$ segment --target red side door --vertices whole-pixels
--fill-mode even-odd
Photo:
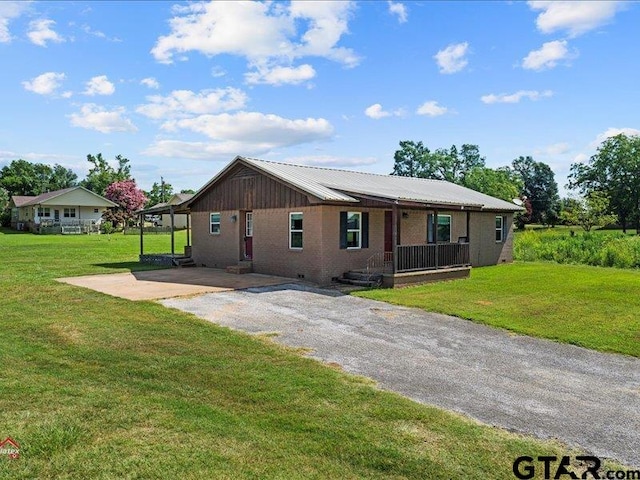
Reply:
[[[245,234],[244,238],[245,242],[245,259],[253,259],[253,212],[246,212],[245,217]]]

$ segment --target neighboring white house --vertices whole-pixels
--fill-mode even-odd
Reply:
[[[166,202],[160,203],[149,208],[163,207],[171,205],[176,206],[190,199],[195,194],[180,193],[176,193]],[[174,214],[174,229],[183,229],[187,228],[187,214]],[[162,214],[157,226],[170,227],[171,223],[170,214]]]
[[[40,233],[44,227],[52,229],[61,233],[78,233],[90,231],[101,223],[103,213],[110,207],[116,207],[115,203],[83,187],[78,186],[60,190],[49,192],[36,196],[13,196],[10,201],[11,213],[11,227],[18,230],[27,230]]]

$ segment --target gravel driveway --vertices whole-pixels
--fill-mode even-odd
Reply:
[[[640,359],[618,355],[600,353],[577,347],[518,335],[451,317],[340,294],[336,292],[292,284],[207,294],[192,298],[163,300],[162,304],[189,312],[218,324],[253,333],[278,331],[277,341],[290,346],[312,347],[314,357],[325,362],[337,362],[347,371],[375,379],[381,387],[398,392],[418,401],[464,413],[485,423],[545,438],[554,438],[602,457],[614,458],[630,466],[640,466]]]

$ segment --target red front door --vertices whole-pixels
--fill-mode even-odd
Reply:
[[[385,252],[393,252],[393,241],[392,237],[393,233],[393,228],[392,211],[385,211],[384,236],[384,248]]]
[[[244,238],[245,244],[245,259],[253,259],[253,248],[252,244],[253,232],[253,212],[246,212],[245,217],[245,234]]]

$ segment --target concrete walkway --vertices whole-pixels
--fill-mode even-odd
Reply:
[[[59,278],[57,281],[98,291],[106,294],[131,300],[150,300],[193,295],[211,292],[215,292],[291,283],[293,279],[259,274],[230,274],[221,269],[203,268],[173,268],[114,274],[93,275]]]
[[[370,377],[378,381],[381,387],[399,392],[418,401],[464,413],[485,423],[544,438],[556,438],[569,445],[602,457],[614,458],[630,466],[640,467],[640,359],[596,352],[568,345],[522,336],[455,318],[343,295],[335,292],[292,284],[215,293],[192,298],[162,300],[164,305],[190,312],[218,324],[249,332],[279,332],[276,341],[292,346],[305,346],[313,349],[313,356],[325,362],[336,362],[350,372]]]

